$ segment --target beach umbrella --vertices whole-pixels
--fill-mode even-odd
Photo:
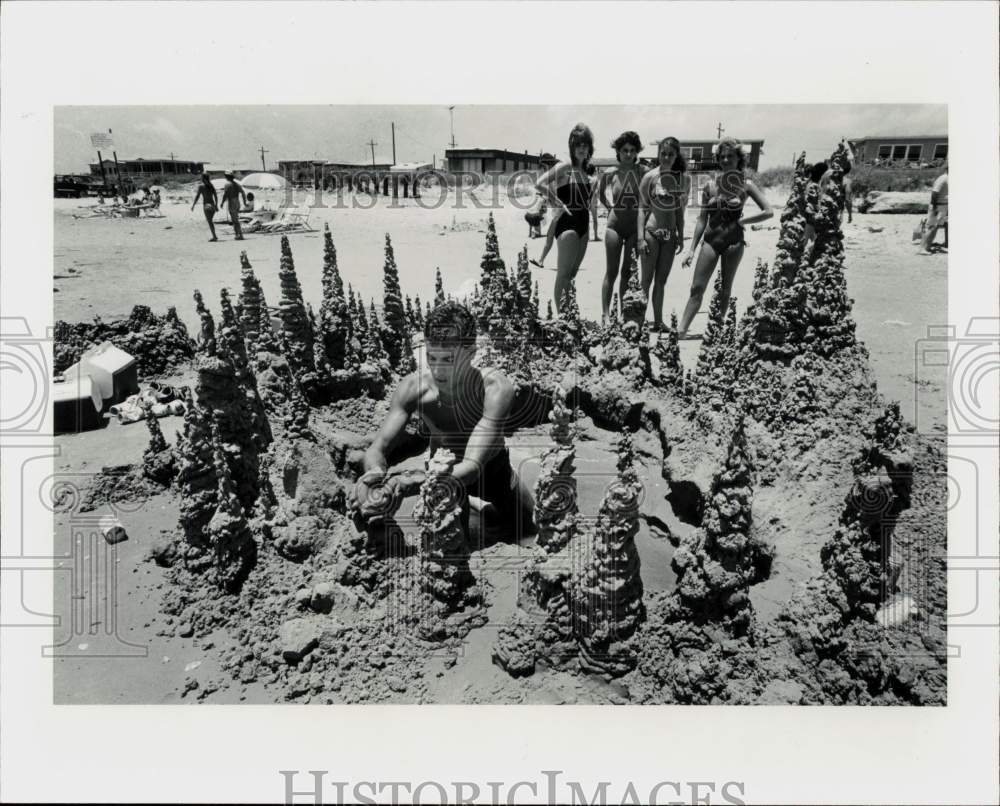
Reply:
[[[287,183],[283,177],[268,173],[259,172],[249,174],[238,181],[246,190],[280,190],[285,188]]]

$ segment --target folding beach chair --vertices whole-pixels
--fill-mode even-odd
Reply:
[[[279,217],[273,221],[261,225],[259,232],[268,233],[284,233],[298,231],[314,231],[308,221],[311,209],[305,206],[301,208],[291,207],[283,207]]]

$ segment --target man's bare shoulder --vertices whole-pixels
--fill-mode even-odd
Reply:
[[[424,368],[410,373],[402,378],[393,396],[393,401],[401,405],[410,412],[420,404],[436,397],[436,386],[428,369]]]
[[[506,375],[497,369],[489,368],[484,368],[480,370],[483,379],[485,403],[491,407],[495,406],[506,410],[511,405],[514,395],[514,385]]]

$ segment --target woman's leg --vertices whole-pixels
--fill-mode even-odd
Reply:
[[[602,320],[607,318],[610,306],[615,281],[619,273],[619,265],[622,255],[622,242],[615,228],[609,225],[605,231],[606,271],[602,287]]]
[[[723,318],[727,313],[736,272],[744,254],[744,244],[738,244],[728,249],[721,257],[722,284],[720,304]]]
[[[664,287],[670,273],[676,249],[676,244],[672,241],[661,245],[655,267],[655,273],[652,291],[654,326],[660,330],[663,326],[663,307]]]
[[[203,206],[203,211],[210,229],[212,236],[211,240],[217,240],[217,238],[214,221],[215,208],[210,206]]]
[[[580,237],[574,230],[568,230],[560,234],[557,240],[557,273],[554,285],[554,295],[555,311],[559,313],[563,296],[575,276],[578,265],[578,257]],[[582,238],[585,250],[586,237]]]
[[[586,235],[579,237],[579,246],[576,261],[572,273],[572,277],[575,278],[582,263],[588,247],[588,239]]]
[[[627,290],[629,281],[632,273],[636,271],[636,266],[635,251],[637,247],[637,233],[633,233],[626,241],[623,247],[622,262],[619,285],[619,300],[623,297]]]
[[[718,256],[709,244],[703,242],[698,257],[693,276],[689,299],[686,304],[679,329],[679,336],[685,336],[694,318],[700,309],[703,297],[718,262]]]
[[[548,228],[546,236],[546,241],[538,261],[539,265],[544,266],[545,259],[551,250],[555,239],[555,232],[558,216],[554,216]]]
[[[661,242],[647,230],[645,235],[646,251],[641,257],[641,276],[640,281],[645,296],[648,302],[650,291],[659,257]]]

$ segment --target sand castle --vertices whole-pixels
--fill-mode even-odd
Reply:
[[[518,582],[516,609],[497,629],[491,657],[511,676],[506,693],[518,692],[516,677],[545,674],[550,667],[609,680],[635,702],[931,702],[943,699],[943,641],[908,637],[892,626],[929,601],[908,602],[901,587],[914,547],[894,537],[916,497],[919,461],[897,407],[884,405],[870,384],[864,348],[857,343],[844,278],[839,212],[844,201],[834,155],[834,182],[822,194],[799,159],[772,264],[758,263],[749,307],[722,306],[718,280],[697,362],[683,366],[675,316],[651,351],[645,321],[646,300],[636,274],[601,328],[580,318],[572,284],[556,317],[539,318],[540,297],[523,249],[508,271],[490,217],[473,309],[480,328],[480,360],[509,372],[522,408],[511,431],[549,425],[534,489],[537,534]],[[231,658],[226,667],[242,680],[262,675],[288,698],[304,698],[334,688],[333,700],[360,701],[420,690],[430,644],[448,649],[486,621],[490,585],[479,585],[480,566],[473,562],[465,492],[450,476],[457,458],[441,448],[429,460],[412,516],[399,517],[396,499],[383,516],[389,536],[379,543],[353,520],[345,493],[361,473],[364,450],[386,407],[386,392],[413,368],[413,332],[421,330],[429,305],[404,295],[389,235],[384,245],[382,309],[361,299],[341,275],[331,232],[324,231],[322,300],[314,317],[305,303],[287,241],[281,242],[281,331],[275,334],[261,288],[244,253],[238,306],[223,291],[219,328],[199,295],[198,383],[176,448],[166,447],[154,419],[143,472],[175,462],[181,541],[174,588],[198,626],[230,622],[254,645],[253,659]],[[808,514],[809,528],[820,534],[810,576],[768,614],[755,597],[790,544],[777,489],[817,495],[836,486],[848,492],[838,515]],[[665,502],[686,529],[675,534],[660,518],[661,536],[672,548],[671,581],[651,586],[641,536],[653,521],[639,469],[663,475]],[[618,457],[600,468],[611,480],[599,502],[578,500],[579,421],[589,442],[617,447]],[[332,586],[321,611],[281,590]],[[405,686],[380,670],[405,657]],[[428,438],[407,431],[409,457],[419,455]],[[449,298],[438,270],[434,300]],[[895,650],[931,647],[922,659]],[[205,584],[223,592],[220,599],[204,594]]]
[[[450,474],[456,460],[454,454],[445,449],[440,449],[427,461],[426,476],[413,514],[419,526],[422,565],[421,572],[424,601],[424,610],[419,628],[425,637],[442,637],[451,632],[467,632],[470,627],[485,621],[481,595],[469,568],[469,549],[462,516],[463,508],[468,506],[465,490]]]
[[[642,490],[635,471],[631,435],[626,431],[618,442],[618,475],[605,494],[590,539],[590,556],[586,570],[573,580],[572,595],[575,633],[580,649],[580,665],[585,670],[619,676],[633,669],[637,662],[637,650],[633,639],[645,615],[639,557],[634,540],[639,528],[639,500]]]

